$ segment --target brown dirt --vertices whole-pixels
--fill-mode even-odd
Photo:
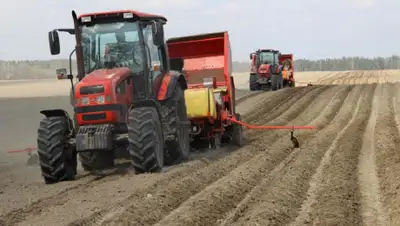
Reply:
[[[318,130],[295,131],[301,147],[294,149],[289,139],[289,132],[284,130],[246,130],[247,144],[240,149],[227,148],[221,151],[193,157],[191,161],[168,168],[165,172],[158,174],[135,175],[119,170],[101,178],[91,175],[82,175],[81,180],[45,186],[40,180],[17,188],[5,174],[0,174],[1,208],[0,225],[153,225],[162,226],[221,225],[225,226],[250,225],[400,225],[400,153],[398,148],[400,143],[400,84],[392,83],[395,72],[375,71],[357,71],[353,72],[333,72],[317,80],[321,85],[284,89],[279,91],[251,94],[241,90],[238,111],[242,113],[244,121],[256,124],[281,125],[316,125]],[[24,207],[12,203],[22,203],[28,193],[33,194]],[[18,190],[12,193],[12,187]]]

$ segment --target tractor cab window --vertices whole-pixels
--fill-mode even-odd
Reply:
[[[161,51],[158,46],[155,45],[153,41],[152,23],[147,25],[142,29],[144,40],[146,51],[148,51],[147,58],[148,64],[150,67],[151,75],[153,82],[160,74],[161,76],[161,70],[163,66],[162,64],[161,55]]]
[[[275,58],[277,58],[277,54],[276,54],[272,52],[261,52],[259,55],[259,64],[272,64],[277,62],[279,61]]]
[[[142,51],[139,44],[139,30],[137,22],[115,22],[117,23],[96,24],[92,26],[82,25],[82,42],[85,73],[86,74],[98,69],[103,69],[109,67],[127,67],[131,69],[133,73],[138,73],[143,71],[144,67],[142,59]]]

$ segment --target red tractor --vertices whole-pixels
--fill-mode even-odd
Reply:
[[[293,54],[281,54],[278,50],[266,49],[260,49],[255,52],[250,54],[250,59],[252,60],[250,76],[249,83],[249,87],[251,91],[260,90],[277,90],[282,88],[286,86],[294,86],[294,79],[293,74],[294,70],[293,59]]]
[[[187,115],[184,93],[188,86],[183,71],[183,59],[177,57],[170,61],[164,38],[163,26],[167,21],[164,17],[130,10],[85,14],[78,17],[72,10],[74,29],[58,29],[49,32],[49,43],[52,56],[60,53],[59,31],[67,32],[75,36],[76,45],[70,56],[70,73],[65,69],[57,69],[58,79],[70,79],[72,86],[71,98],[73,99],[74,116],[72,118],[64,109],[50,109],[40,111],[46,117],[40,122],[37,141],[41,171],[46,183],[55,183],[61,181],[74,179],[77,172],[77,155],[85,171],[99,170],[112,167],[118,152],[132,159],[132,165],[137,173],[160,172],[165,164],[174,164],[187,159],[190,147],[190,122]],[[73,85],[73,76],[71,70],[71,55],[76,52],[77,69],[77,83]]]

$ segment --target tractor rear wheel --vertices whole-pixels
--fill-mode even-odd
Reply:
[[[178,84],[175,90],[173,96],[163,104],[163,111],[165,112],[165,116],[169,124],[170,129],[172,134],[174,134],[174,140],[166,142],[166,146],[167,152],[165,156],[165,163],[169,165],[176,164],[180,163],[188,159],[190,148],[190,140],[189,127],[190,123],[188,119],[185,100],[184,96],[184,92]]]
[[[258,82],[258,75],[256,74],[251,74],[249,80],[249,89],[252,91],[260,90],[261,89],[261,85]]]
[[[243,145],[243,129],[242,125],[235,123],[233,124],[232,125],[232,144],[233,144],[240,147]],[[237,113],[236,112],[235,117],[237,121],[241,121],[241,115]]]
[[[112,151],[90,151],[86,152],[83,152],[79,153],[79,159],[81,163],[82,168],[86,171],[101,170],[110,168],[114,166],[114,152]]]
[[[156,172],[160,172],[164,165],[164,144],[163,133],[159,115],[157,111],[154,107],[139,107],[130,109],[128,123],[128,140],[129,144],[128,148],[131,158],[133,167],[137,173]]]
[[[37,144],[39,160],[42,175],[46,184],[56,183],[62,181],[74,180],[77,170],[77,158],[75,149],[70,145],[67,142],[69,132],[68,119],[64,117],[49,117],[41,120],[38,131]]]

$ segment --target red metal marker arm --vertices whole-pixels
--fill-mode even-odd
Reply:
[[[37,149],[33,147],[30,147],[28,148],[17,150],[9,150],[6,152],[11,153],[27,152],[31,152]]]
[[[315,126],[280,126],[262,125],[252,125],[242,122],[230,117],[227,118],[227,119],[233,122],[241,125],[246,127],[250,129],[287,129],[291,130],[308,129],[317,129],[317,127]]]

